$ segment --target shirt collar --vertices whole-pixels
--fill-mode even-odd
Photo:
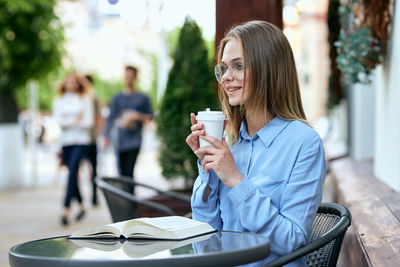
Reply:
[[[283,129],[285,129],[290,122],[289,120],[285,120],[277,116],[275,116],[275,117],[253,136],[253,138],[250,138],[246,129],[246,121],[244,120],[242,121],[241,126],[239,132],[239,138],[238,142],[241,143],[244,139],[248,140],[255,139],[259,137],[267,148],[271,145],[275,138],[281,133]]]
[[[239,129],[239,134],[238,143],[241,143],[244,139],[247,140],[251,140],[251,138],[249,136],[246,127],[247,129],[247,124],[245,119],[241,122],[240,131]]]

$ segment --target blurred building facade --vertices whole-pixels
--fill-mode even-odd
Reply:
[[[371,80],[371,84],[357,84],[346,86],[346,98],[343,104],[336,108],[337,114],[336,119],[346,123],[339,123],[340,129],[335,129],[343,133],[337,136],[337,137],[348,144],[349,153],[354,160],[359,161],[364,161],[369,160],[373,163],[374,175],[394,190],[400,193],[400,121],[398,117],[400,102],[400,93],[398,89],[400,81],[400,5],[390,1],[392,6],[391,21],[389,28],[390,37],[388,43],[387,51],[382,64],[378,65],[370,75]]]
[[[151,87],[151,83],[156,76],[157,70],[154,70],[150,58],[152,54],[160,60],[168,61],[168,54],[163,53],[164,40],[160,34],[150,29],[148,21],[149,18],[145,16],[139,20],[132,17],[121,11],[120,3],[113,5],[104,1],[65,1],[63,0],[58,3],[57,11],[65,28],[66,42],[66,55],[63,60],[64,67],[69,68],[73,68],[82,73],[96,73],[102,78],[106,80],[122,80],[125,65],[135,65],[140,71],[140,87],[144,90]],[[145,15],[147,6],[143,6],[143,12]],[[164,73],[168,71],[164,69]]]
[[[328,36],[327,19],[327,14],[328,0],[320,0],[316,1],[299,1],[293,6],[298,14],[298,20],[290,21],[284,20],[285,24],[285,33],[292,42],[298,73],[303,105],[308,120],[313,122],[326,115],[329,69],[329,49],[327,41]],[[286,14],[285,10],[292,8],[289,4],[284,7],[284,14]]]
[[[378,65],[370,75],[371,84],[354,84],[345,86],[345,99],[331,111],[334,131],[332,146],[328,150],[335,150],[340,143],[344,143],[348,153],[330,162],[330,174],[327,179],[333,181],[334,201],[341,203],[348,207],[352,214],[352,225],[346,233],[341,253],[344,259],[343,266],[397,266],[400,261],[399,247],[400,241],[400,163],[400,122],[399,118],[400,94],[399,88],[400,80],[400,6],[398,2],[389,0],[380,2],[390,5],[389,39],[386,53],[382,64]]]

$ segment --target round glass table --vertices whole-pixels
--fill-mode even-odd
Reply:
[[[262,236],[250,233],[223,231],[216,232],[178,241],[161,240],[103,239],[68,239],[68,237],[55,237],[27,242],[12,247],[9,252],[9,262],[11,267],[48,266],[94,266],[98,267],[107,266],[231,266],[249,263],[261,260],[269,256],[270,248],[270,243],[268,239]]]

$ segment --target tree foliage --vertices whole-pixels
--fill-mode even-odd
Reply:
[[[23,89],[28,80],[35,79],[39,79],[56,69],[60,66],[63,49],[62,44],[64,39],[63,34],[63,28],[58,18],[53,11],[57,0],[0,0],[0,98],[2,103],[6,102],[8,110],[4,106],[0,106],[1,113],[0,122],[9,122],[16,121],[17,112],[16,106],[9,102],[15,103],[15,93],[17,89]]]
[[[169,74],[166,91],[160,105],[160,111],[156,118],[157,126],[157,133],[160,138],[161,143],[159,156],[159,161],[162,168],[162,173],[166,178],[183,177],[187,180],[187,184],[191,184],[197,175],[197,158],[185,142],[186,137],[190,134],[190,112],[196,113],[200,110],[204,110],[208,107],[214,110],[218,109],[218,102],[215,90],[215,81],[212,70],[212,66],[207,54],[208,52],[199,27],[193,20],[187,17],[179,35],[178,42],[173,57],[174,64]]]

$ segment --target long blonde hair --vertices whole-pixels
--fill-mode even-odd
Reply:
[[[276,116],[289,120],[300,120],[307,123],[301,100],[296,68],[292,51],[289,43],[281,30],[275,26],[265,21],[251,21],[244,24],[233,27],[219,43],[217,58],[217,63],[220,63],[222,58],[224,49],[227,42],[233,39],[237,39],[240,43],[245,67],[244,84],[246,84],[246,77],[248,77],[249,88],[243,88],[242,94],[247,94],[247,100],[245,106],[231,106],[228,101],[228,98],[221,85],[219,85],[218,95],[224,112],[228,119],[228,124],[226,128],[226,133],[229,140],[234,143],[237,140],[241,122],[245,117],[262,111],[264,115],[264,124],[268,123],[267,116],[268,112]]]

